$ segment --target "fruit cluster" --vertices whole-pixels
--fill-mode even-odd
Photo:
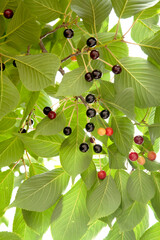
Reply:
[[[47,106],[43,109],[43,113],[48,116],[51,120],[56,118],[56,113],[53,111],[52,110],[50,107]]]

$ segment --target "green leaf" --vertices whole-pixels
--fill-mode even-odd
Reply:
[[[122,209],[126,209],[127,208],[131,205],[133,201],[129,198],[127,190],[127,184],[129,176],[130,176],[126,171],[122,170],[117,170],[114,178],[116,184],[119,191],[120,191],[121,195],[121,200],[122,198],[121,203]]]
[[[12,9],[14,11],[16,9],[19,2],[18,0],[1,0],[0,3],[0,11],[3,12],[4,12],[5,9]]]
[[[155,141],[155,140],[159,138],[160,136],[160,123],[157,123],[149,125],[148,129],[149,131],[150,137],[153,145]]]
[[[0,32],[0,36],[2,36],[4,34],[5,30],[5,22],[3,17],[1,15],[0,18],[0,27],[1,25]]]
[[[16,121],[17,115],[17,114],[13,112],[12,112],[8,114],[0,120],[0,131],[6,131],[13,127],[15,124],[17,120]]]
[[[0,240],[9,240],[7,239],[14,240],[22,240],[17,234],[9,232],[0,232]]]
[[[147,159],[149,158],[145,158],[145,162],[146,161],[144,165],[145,169],[149,170],[150,171],[155,171],[160,170],[160,163],[156,161],[151,161]]]
[[[151,203],[153,208],[156,213],[156,214],[158,217],[159,219],[160,217],[160,211],[159,207],[160,201],[160,174],[158,172],[154,172],[153,174],[152,172],[152,177],[154,181],[155,185],[156,192],[154,197],[151,199]]]
[[[159,14],[160,10],[160,2],[157,3],[157,4],[152,7],[148,8],[147,9],[143,11],[142,16],[141,14],[140,19],[144,19],[149,18],[158,14]]]
[[[1,142],[0,147],[0,167],[7,166],[8,166],[13,162],[17,161],[18,160],[22,157],[24,151],[24,147],[23,144],[20,139],[17,138],[19,137],[13,137],[11,138],[10,138]]]
[[[4,209],[9,205],[13,189],[14,181],[14,175],[12,171],[13,170],[8,170],[4,172],[0,172],[0,191],[1,195],[0,202],[0,215],[3,215],[4,212],[2,212],[6,210]]]
[[[136,239],[140,239],[140,238],[146,230],[147,228],[148,230],[149,224],[149,219],[150,221],[149,216],[149,208],[147,208],[146,211],[145,215],[140,223],[134,228],[134,232],[136,237]]]
[[[47,172],[49,170],[46,168],[42,165],[38,163],[32,163],[29,168],[30,177],[36,175]]]
[[[125,209],[122,213],[118,218],[117,220],[121,231],[128,231],[133,229],[136,225],[140,223],[144,216],[146,211],[146,206],[143,204],[135,201],[129,208]]]
[[[76,69],[75,69],[70,72],[65,74],[63,78],[61,84],[60,82],[59,88],[56,94],[56,96],[78,96],[85,92],[86,91],[92,86],[92,82],[88,82],[86,81],[84,76],[85,76],[86,71],[84,67],[80,67]]]
[[[77,240],[81,239],[81,238],[87,230],[88,228],[87,224],[89,220],[89,216],[88,215],[85,201],[87,192],[86,189],[85,185],[82,181],[78,181],[71,189],[71,190],[64,195],[60,200],[56,206],[53,212],[51,228],[51,232],[54,239],[55,240],[59,240],[60,235],[61,236],[61,240],[68,240],[72,239]]]
[[[137,13],[150,7],[154,6],[158,1],[159,0],[143,0],[139,1],[135,0],[120,0],[117,5],[117,1],[115,0],[111,0],[112,2],[113,7],[116,14],[119,18],[121,15],[121,18],[127,18],[133,16]]]
[[[64,137],[63,136],[59,134],[52,136],[38,136],[37,138],[33,139],[32,137],[34,133],[34,131],[28,134],[20,134],[18,135],[24,144],[25,147],[30,150],[35,154],[40,157],[44,157],[48,158],[50,157],[57,156],[59,152],[60,147],[64,139]]]
[[[127,156],[131,148],[133,140],[134,127],[132,123],[128,118],[124,117],[115,117],[111,119],[113,120],[112,121],[111,126],[113,129],[113,139],[116,146],[121,154]]]
[[[65,139],[61,146],[60,151],[60,161],[65,171],[72,176],[75,177],[79,174],[85,171],[89,166],[92,159],[92,151],[90,146],[89,150],[85,153],[80,151],[79,148],[80,144],[84,142],[83,141],[85,134],[83,130],[80,126],[77,126],[69,137]]]
[[[97,174],[96,167],[93,161],[92,160],[89,166],[81,175],[82,179],[86,185],[87,189],[89,190],[95,182],[96,180]]]
[[[54,169],[54,170],[38,175],[36,175],[30,178],[24,182],[22,184],[18,190],[15,200],[11,205],[11,207],[15,206],[21,208],[31,211],[34,211],[41,212],[51,207],[58,199],[61,195],[63,190],[65,190],[69,180],[69,176],[61,169]]]
[[[140,239],[141,240],[148,240],[152,239],[155,240],[159,240],[160,232],[160,224],[159,222],[155,224],[150,228],[146,231]]]
[[[19,99],[19,93],[17,89],[14,85],[9,79],[7,76],[1,74],[0,81],[1,81],[0,88],[0,119],[9,113],[17,106]]]
[[[113,101],[115,97],[116,92],[115,91],[114,84],[110,82],[105,82],[107,81],[100,80],[100,92],[102,99],[106,100],[107,101]]]
[[[135,235],[133,231],[134,230],[124,232],[120,232],[120,231],[119,227],[117,223],[115,223],[113,227],[110,231],[108,235],[104,240],[136,240]]]
[[[158,69],[153,65],[147,61],[141,58],[135,58],[131,57],[133,58],[125,58],[119,63],[123,66],[122,71],[120,75],[115,77],[115,87],[118,93],[126,88],[131,87],[134,89],[135,95],[135,103],[137,107],[143,108],[147,107],[158,106],[160,103],[160,97],[158,89],[160,88],[160,70]],[[152,79],[152,88],[150,84],[150,82],[151,84],[150,79]]]
[[[53,0],[51,1],[49,0],[45,0],[45,2],[42,0],[24,0],[25,4],[30,10],[33,13],[37,16],[40,21],[48,23],[48,22],[53,21],[53,20],[58,18],[64,12],[61,12],[60,6],[57,0]]]
[[[94,32],[97,32],[97,27],[99,31],[102,23],[106,18],[109,14],[112,8],[110,0],[100,0],[102,1],[94,0],[72,0],[71,7],[71,8],[79,17],[83,19],[84,22],[93,27],[92,27]],[[85,9],[84,7],[85,5]]]
[[[151,176],[144,172],[144,171],[137,169],[131,174],[128,180],[127,186],[127,190],[129,195],[131,199],[139,202],[146,203],[151,199],[154,197],[155,193],[155,189],[153,181]]]
[[[35,134],[35,137],[39,135],[49,136],[50,135],[54,135],[62,131],[63,128],[65,127],[66,121],[65,117],[63,112],[61,111],[62,112],[58,112],[56,118],[51,120],[52,119],[49,119],[47,115],[37,126]]]
[[[11,41],[16,47],[21,49],[22,48],[26,47],[31,44],[40,42],[39,41],[40,35],[40,27],[36,20],[35,16],[31,15],[30,10],[28,10],[25,6],[23,2],[20,2],[20,3],[13,17],[8,26],[6,36],[8,41]],[[4,37],[5,36],[1,37],[4,38]]]
[[[60,59],[55,55],[50,53],[47,53],[43,54],[25,56],[19,56],[15,58],[19,73],[20,77],[20,79],[26,88],[32,91],[38,91],[43,89],[49,86],[50,85],[54,84],[56,74],[60,66]]]
[[[126,169],[125,165],[126,157],[124,156],[120,153],[115,145],[116,144],[113,144],[108,147],[109,163],[109,167],[112,169]]]
[[[92,222],[102,217],[108,216],[109,215],[116,211],[119,206],[121,202],[121,197],[116,185],[112,177],[111,176],[107,176],[103,181],[99,182],[99,184],[89,191],[87,195],[87,208],[91,219],[89,220]]]

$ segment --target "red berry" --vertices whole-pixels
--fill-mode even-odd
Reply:
[[[91,137],[90,140],[91,143],[94,143],[95,142],[95,138],[93,137]]]
[[[136,161],[138,158],[138,154],[135,152],[131,152],[129,155],[129,159],[132,161]]]
[[[3,14],[5,18],[9,19],[13,17],[13,11],[10,9],[6,9]]]
[[[102,180],[105,179],[106,175],[106,172],[102,170],[98,172],[98,178]]]
[[[55,119],[56,117],[56,113],[54,111],[50,111],[48,114],[48,117],[51,119]]]
[[[152,151],[148,152],[148,155],[147,156],[149,160],[154,161],[156,158],[156,153]]]
[[[142,144],[144,140],[142,136],[138,135],[140,136],[135,136],[134,138],[134,142],[139,145],[141,145]]]
[[[122,68],[118,65],[114,65],[112,68],[112,72],[115,74],[120,74],[122,70]]]
[[[107,127],[106,130],[106,135],[109,136],[113,135],[113,129],[111,127]]]

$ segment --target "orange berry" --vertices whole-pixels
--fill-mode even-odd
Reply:
[[[77,60],[76,56],[72,56],[71,59],[73,61],[77,61]]]
[[[140,156],[137,160],[137,161],[140,165],[144,165],[145,163],[145,158],[142,156]]]
[[[103,128],[99,128],[97,132],[100,136],[104,136],[106,134],[106,130]]]
[[[156,158],[156,153],[152,151],[148,152],[148,155],[147,156],[149,160],[154,161]]]

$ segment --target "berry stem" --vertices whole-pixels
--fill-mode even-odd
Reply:
[[[28,179],[26,166],[24,159],[22,157],[22,161],[24,166],[25,171],[25,175],[26,179]]]
[[[74,112],[76,108],[76,106],[75,106],[72,112],[71,116],[69,120],[68,127],[70,127],[71,121],[73,117]]]
[[[74,53],[75,50],[77,53],[77,49],[74,48],[72,43],[70,39],[67,39]]]
[[[98,60],[99,60],[112,68],[114,66],[110,64],[102,59],[98,58]]]

